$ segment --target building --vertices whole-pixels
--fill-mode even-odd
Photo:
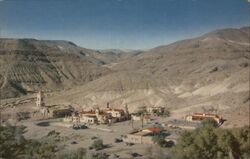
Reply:
[[[92,110],[90,111],[83,111],[79,112],[80,123],[89,124],[94,124],[98,123],[98,112],[96,112]]]
[[[97,118],[95,117],[97,116],[85,115],[80,118],[80,123],[90,124],[94,124],[98,122]]]
[[[94,110],[86,111],[82,111],[77,114],[78,115],[74,114],[70,117],[65,117],[65,120],[63,121],[69,122],[73,122],[74,120],[73,121],[74,116],[77,116],[79,118],[79,122],[81,123],[88,124],[110,124],[116,122],[124,121],[129,119],[129,114],[126,108],[127,108],[125,105],[125,110],[121,109],[112,109],[108,107],[105,109],[101,110],[98,108]]]
[[[152,107],[147,107],[147,112],[151,114],[154,114],[158,112],[160,113],[164,113],[165,109],[165,107],[159,106],[154,106]]]
[[[53,118],[61,118],[66,116],[70,116],[72,113],[72,109],[68,106],[55,106],[51,107],[48,107],[46,108],[48,112],[48,117]]]
[[[37,99],[36,104],[38,108],[45,107],[45,103],[44,98],[45,100],[44,92],[40,91],[37,93]]]
[[[122,121],[124,121],[128,119],[128,116],[123,109],[109,109],[105,110],[105,113],[109,115],[110,117],[115,119],[117,122]]]
[[[216,114],[212,114],[200,113],[195,113],[192,115],[187,115],[186,118],[187,121],[199,121],[199,122],[205,119],[212,119],[214,120],[219,124],[224,120]]]
[[[154,144],[153,137],[153,136],[158,134],[162,132],[163,130],[162,128],[154,127],[149,127],[151,128],[147,128],[140,131],[133,132],[128,134],[123,137],[123,141],[127,143],[142,144]]]
[[[152,120],[150,115],[146,114],[147,115],[135,113],[133,114],[131,114],[131,120],[136,121],[143,121],[143,123],[147,124],[148,122]]]
[[[142,116],[139,114],[131,114],[131,119],[135,121],[139,121],[142,120]]]
[[[39,110],[40,113],[42,114],[43,118],[61,118],[67,116],[71,116],[72,112],[74,111],[72,106],[68,105],[69,106],[61,105],[56,105],[46,106],[45,103],[45,97],[44,92],[40,91],[37,94],[37,96],[36,105]],[[66,119],[64,120],[68,120],[70,119]]]
[[[70,115],[71,116],[67,116],[62,120],[65,122],[70,122],[79,124],[80,123],[89,124],[93,124],[97,123],[98,119],[97,121],[97,117],[94,111],[82,111],[80,112],[75,112]]]

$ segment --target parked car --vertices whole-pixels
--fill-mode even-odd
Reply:
[[[76,141],[72,141],[71,144],[77,144],[77,142]]]
[[[135,152],[136,153],[131,153],[131,156],[134,157],[140,157],[144,155],[139,154]]]
[[[80,125],[74,124],[73,127],[74,130],[85,129],[89,128],[85,125]]]

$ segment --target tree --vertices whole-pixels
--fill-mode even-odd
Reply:
[[[157,144],[162,147],[165,147],[166,141],[165,142],[165,137],[164,137],[161,135],[154,135],[152,138],[153,142]]]
[[[12,159],[33,158],[45,158],[47,159],[54,158],[57,151],[56,141],[58,133],[53,132],[48,134],[48,136],[46,136],[40,140],[29,140],[25,139],[23,135],[25,132],[26,127],[22,126],[14,126],[8,125],[6,126],[0,126],[0,158]]]
[[[232,134],[229,130],[218,130],[216,131],[218,138],[218,139],[217,143],[219,148],[219,152],[218,157],[222,157],[225,156],[229,157],[238,158],[236,157],[241,155],[240,154],[239,144],[237,140]]]
[[[2,126],[0,126],[0,158],[19,158],[19,156],[24,154],[26,142],[27,142],[23,135],[25,131],[25,127],[23,126],[15,126],[7,125],[6,127]]]
[[[242,156],[246,158],[250,158],[250,150],[249,152],[250,146],[250,128],[247,126],[244,127],[239,129],[232,129],[232,133],[235,138],[238,142],[239,144],[239,148]]]
[[[232,158],[236,159],[241,158],[246,158],[250,157],[249,152],[249,128],[233,129],[229,130],[217,128],[213,121],[203,121],[202,126],[191,132],[184,132],[178,141],[176,146],[173,150],[173,159],[188,159],[190,158],[195,159],[228,159]]]
[[[201,125],[203,127],[215,127],[213,128],[218,127],[218,124],[215,120],[211,119],[207,118],[209,119],[206,119],[202,120]]]
[[[40,141],[34,140],[32,141],[30,141],[28,145],[27,143],[27,148],[25,152],[25,158],[36,158],[47,159],[51,159],[56,157],[55,153],[57,152],[57,147],[55,141],[53,140],[49,141],[49,140]]]
[[[152,138],[153,142],[157,144],[161,147],[172,147],[174,144],[174,142],[170,141],[166,141],[165,139],[167,135],[168,137],[169,133],[170,132],[163,132],[159,133],[154,134],[154,136]]]
[[[161,112],[159,111],[158,110],[155,114],[158,116],[165,117],[169,117],[170,116],[170,112],[167,110],[165,110]]]
[[[16,112],[16,117],[17,121],[26,120],[30,118],[30,112],[18,112],[17,114]]]

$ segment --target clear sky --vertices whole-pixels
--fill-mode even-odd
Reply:
[[[0,37],[9,38],[30,38],[56,40],[68,40],[73,42],[80,46],[88,48],[99,49],[117,48],[124,49],[146,49],[183,39],[193,37],[217,29],[231,27],[236,27],[249,26],[250,20],[250,3],[245,0],[0,0]]]

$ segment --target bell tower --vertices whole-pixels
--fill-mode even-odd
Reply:
[[[44,98],[45,98],[44,93],[45,92],[39,91],[37,95],[37,99],[36,104],[38,108],[40,108],[45,107],[45,103]]]

